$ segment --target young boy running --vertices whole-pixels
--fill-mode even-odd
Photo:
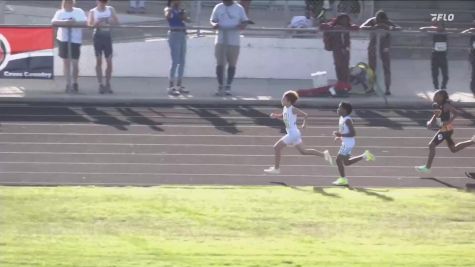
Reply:
[[[356,135],[352,120],[350,116],[352,112],[352,107],[350,103],[345,102],[341,102],[337,110],[337,113],[340,117],[339,122],[339,131],[332,132],[335,137],[335,141],[341,141],[342,143],[336,161],[338,169],[340,176],[337,180],[333,182],[334,185],[343,186],[348,186],[348,180],[345,175],[344,165],[348,166],[356,163],[363,159],[367,161],[374,161],[375,157],[369,150],[365,150],[363,154],[355,157],[351,157],[351,153],[356,143],[355,140],[355,135]]]
[[[321,152],[314,149],[306,149],[303,145],[301,137],[301,133],[297,126],[297,116],[303,116],[304,118],[301,128],[305,128],[306,119],[308,114],[293,106],[299,98],[298,94],[294,91],[288,91],[283,94],[281,102],[283,107],[283,112],[278,114],[272,113],[269,117],[274,118],[282,119],[285,125],[287,134],[283,137],[274,145],[275,159],[274,166],[265,169],[264,172],[271,174],[280,174],[280,162],[282,149],[287,146],[295,146],[302,155],[313,155],[322,157],[332,165],[333,165],[332,158],[328,151]]]
[[[445,140],[449,149],[453,154],[465,148],[475,144],[475,135],[469,140],[455,144],[452,138],[454,130],[453,123],[458,113],[457,111],[451,103],[447,91],[443,90],[437,90],[433,97],[434,105],[437,109],[433,116],[431,118],[427,123],[427,128],[433,128],[438,119],[440,121],[440,125],[438,125],[438,131],[429,144],[429,153],[426,165],[418,166],[415,167],[418,172],[425,173],[430,173],[432,165],[436,152],[436,147]]]

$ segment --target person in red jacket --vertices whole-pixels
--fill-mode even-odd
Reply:
[[[350,18],[347,14],[341,14],[329,21],[329,22],[320,24],[320,30],[327,31],[324,34],[325,49],[332,51],[335,66],[335,70],[338,82],[335,86],[335,90],[343,90],[347,91],[351,90],[351,85],[349,82],[350,43],[350,35],[349,31],[354,31],[359,30],[358,25],[352,24]]]

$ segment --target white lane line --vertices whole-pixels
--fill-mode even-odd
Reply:
[[[0,123],[0,126],[46,126],[50,127],[59,126],[64,128],[64,126],[91,127],[123,127],[127,128],[136,127],[140,127],[175,128],[209,128],[214,129],[219,128],[254,129],[275,129],[284,125],[270,125],[266,126],[260,125],[242,125],[238,124],[232,125],[227,124],[223,125],[200,125],[178,124],[159,124],[161,123],[147,125],[141,124],[128,124],[130,123],[118,124],[96,123],[95,122],[85,123],[63,123],[59,122],[57,123]],[[396,132],[400,132],[403,130],[410,130],[431,131],[426,128],[421,126],[417,127],[413,126],[402,126],[398,129],[395,129],[391,126],[366,126],[355,124],[356,129],[374,129],[391,130]],[[338,129],[337,125],[333,126],[307,126],[306,129]],[[455,130],[472,130],[475,134],[475,127],[456,127]]]
[[[258,155],[254,154],[250,155],[240,154],[207,154],[201,153],[197,154],[189,153],[169,153],[165,152],[161,153],[142,153],[130,152],[126,153],[122,152],[66,152],[49,152],[43,151],[39,152],[31,151],[18,152],[0,151],[0,154],[18,154],[47,155],[122,155],[145,156],[182,156],[205,157],[209,157],[213,156],[222,157],[274,157],[274,155],[270,153],[265,155]],[[378,158],[427,158],[427,156],[381,156],[377,155]],[[438,159],[442,158],[455,159],[474,159],[475,157],[437,157]],[[285,157],[307,157],[309,156],[299,155],[286,154]]]
[[[242,177],[278,177],[282,178],[287,177],[299,177],[322,178],[326,178],[333,179],[327,175],[318,175],[316,174],[312,175],[282,174],[278,175],[262,174],[244,174],[240,173],[230,174],[204,174],[182,173],[163,173],[149,172],[151,173],[143,172],[138,173],[136,172],[125,173],[121,172],[61,172],[45,171],[47,172],[39,171],[30,172],[24,171],[21,172],[17,171],[0,171],[0,174],[57,174],[80,175],[132,175],[143,176],[147,175],[160,176],[212,176],[235,177],[235,176]],[[363,176],[351,176],[351,178],[383,178],[403,180],[404,179],[421,179],[421,176],[385,176],[381,175],[377,176],[370,176],[367,175]],[[462,179],[469,180],[469,178],[461,176],[455,176],[453,177],[443,177],[443,179]]]
[[[46,146],[51,145],[55,146],[62,145],[69,145],[92,146],[107,146],[138,147],[142,146],[151,147],[153,146],[158,147],[205,147],[211,148],[216,147],[260,147],[271,148],[273,144],[205,144],[183,143],[175,144],[177,143],[122,143],[92,142],[0,142],[0,145],[16,145],[14,146],[23,145],[44,145]],[[371,148],[404,149],[427,149],[429,146],[398,146],[400,145],[390,146],[366,145],[360,146],[356,148]],[[340,145],[336,144],[331,146],[327,145],[312,144],[307,147],[316,148],[322,147],[325,148],[340,148]],[[440,146],[436,149],[444,149],[446,146]],[[465,149],[475,149],[475,147],[469,147]]]
[[[117,165],[158,166],[217,166],[240,167],[269,167],[269,164],[227,164],[211,163],[207,164],[193,163],[139,163],[117,162],[112,163],[102,162],[103,163],[95,162],[34,162],[30,161],[16,162],[0,161],[0,164],[23,165],[23,164],[40,165]],[[413,169],[415,167],[412,165],[404,165],[396,166],[397,165],[373,166],[375,165],[365,166],[355,165],[350,168],[386,168],[384,169],[391,168]],[[323,165],[289,164],[291,165],[286,164],[285,167],[308,167],[331,168],[335,168],[335,166]],[[470,169],[474,167],[472,166],[465,167],[459,166],[455,167],[453,166],[448,166],[444,167],[432,167],[432,169]]]
[[[8,133],[4,132],[0,132],[0,136],[4,136],[13,135],[17,136],[19,135],[26,136],[30,135],[35,136],[39,135],[46,136],[103,136],[107,137],[122,136],[129,136],[152,137],[183,137],[188,138],[195,137],[234,138],[280,138],[285,134],[279,135],[252,135],[230,134],[225,135],[223,134],[158,134],[133,134],[119,133],[115,134],[89,133],[63,133],[41,132],[27,132],[12,132]],[[357,136],[356,139],[429,139],[433,136],[386,136]],[[333,139],[333,136],[329,135],[307,135],[303,134],[302,136],[304,140],[308,138],[329,138]],[[463,137],[458,137],[457,135],[457,139],[463,140],[464,139],[470,140],[471,136]]]
[[[0,118],[8,118],[12,117],[31,118],[82,118],[86,116],[92,120],[104,118],[118,119],[119,118],[128,118],[132,119],[136,118],[143,119],[171,119],[194,120],[198,119],[209,120],[217,119],[232,120],[258,120],[267,119],[272,120],[269,116],[262,117],[242,116],[215,116],[210,117],[195,115],[197,116],[179,116],[143,115],[127,115],[121,114],[99,115],[94,115],[85,113],[83,114],[78,114],[64,115],[60,114],[56,115],[40,115],[8,114],[0,115]],[[421,122],[430,119],[430,116],[418,117],[411,117],[409,118],[398,116],[392,117],[352,117],[354,121],[366,121],[371,120],[377,121],[381,120],[385,121],[388,120],[393,121],[414,122],[416,120]],[[339,117],[335,116],[309,116],[306,120],[315,121],[313,120],[337,121]],[[461,121],[466,120],[470,121],[472,120],[459,117],[456,121]]]
[[[280,125],[242,125],[238,123],[229,123],[222,126],[216,125],[204,125],[186,124],[188,123],[180,124],[170,124],[157,122],[156,124],[142,124],[130,121],[126,121],[122,124],[112,124],[96,122],[72,123],[59,122],[53,123],[39,122],[41,123],[21,122],[1,122],[0,126],[67,126],[90,127],[118,126],[137,127],[148,127],[152,126],[161,127],[170,127],[209,128],[214,128],[218,127],[223,128],[229,127],[240,128],[266,128],[279,127],[284,125],[283,123],[279,123]],[[400,127],[400,129],[393,131],[399,131],[403,129],[410,129],[430,131],[428,129],[422,126],[394,126],[390,125],[386,126],[365,126],[355,123],[357,128],[382,129],[389,129],[393,130],[394,127]],[[333,129],[338,127],[336,119],[334,125],[336,126],[308,126],[305,128],[318,129],[322,128],[324,129],[329,128]],[[475,130],[475,127],[456,127],[455,130],[462,129],[468,129]]]

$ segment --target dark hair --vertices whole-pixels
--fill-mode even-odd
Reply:
[[[340,105],[340,107],[346,110],[348,116],[349,115],[352,113],[352,109],[353,109],[351,104],[348,102],[341,102]]]
[[[284,96],[293,106],[296,101],[297,101],[299,97],[297,92],[293,91],[288,91],[284,93]]]
[[[389,21],[389,19],[387,15],[384,10],[378,10],[375,15],[376,19],[377,24],[378,23],[383,21],[385,22]]]
[[[446,90],[444,90],[440,89],[436,91],[434,95],[434,99],[437,95],[441,95],[443,98],[443,104],[448,103],[446,102],[450,102],[449,97],[449,96]]]
[[[167,7],[170,7],[171,6],[171,2],[174,0],[168,0],[167,3]]]

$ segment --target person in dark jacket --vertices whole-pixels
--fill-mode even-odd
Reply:
[[[435,21],[432,26],[425,27],[421,27],[420,30],[429,32],[433,33],[433,45],[431,59],[431,68],[434,90],[443,89],[445,90],[447,87],[447,83],[449,79],[448,74],[448,62],[447,58],[448,40],[448,35],[446,31],[444,23],[441,21]],[[439,72],[439,68],[442,73],[442,84],[439,89],[439,78],[438,80]]]
[[[349,73],[350,51],[350,31],[360,30],[358,26],[354,24],[351,24],[350,17],[346,14],[340,14],[335,18],[326,23],[320,24],[320,29],[328,32],[329,43],[327,49],[332,50],[335,67],[335,70],[338,82],[335,87],[335,89],[348,91],[352,88],[349,82]]]
[[[385,95],[391,95],[390,88],[391,83],[390,60],[390,52],[389,54],[391,39],[389,32],[385,32],[381,37],[380,42],[380,55],[382,62],[384,74],[385,86]],[[370,18],[360,26],[361,29],[368,30],[385,30],[387,31],[400,30],[401,28],[389,20],[388,15],[382,10],[376,11],[375,17]],[[376,74],[376,64],[377,60],[376,53],[377,33],[370,33],[370,41],[368,49],[368,56],[369,64],[372,69]]]
[[[462,33],[467,33],[471,34],[470,41],[470,49],[469,60],[470,62],[472,67],[471,80],[470,88],[475,98],[475,27],[474,27],[468,29],[463,31]],[[475,19],[473,22],[474,26],[475,26]]]

